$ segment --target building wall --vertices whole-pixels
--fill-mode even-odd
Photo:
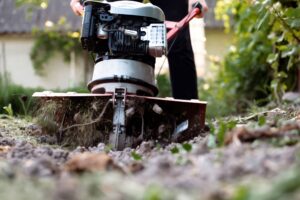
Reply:
[[[84,80],[84,74],[83,60],[80,58],[75,58],[69,63],[64,62],[61,55],[57,55],[48,62],[45,66],[45,76],[40,76],[35,73],[30,57],[30,53],[34,40],[34,39],[28,36],[0,36],[0,73],[3,74],[6,68],[9,75],[11,81],[17,84],[27,87],[42,87],[46,89],[66,88],[75,86],[81,84]]]
[[[48,62],[45,67],[45,76],[38,76],[34,71],[30,57],[30,53],[34,40],[34,39],[28,36],[0,36],[0,73],[4,74],[4,68],[6,68],[10,76],[10,78],[14,83],[22,85],[26,87],[42,87],[46,89],[66,88],[76,86],[83,83],[86,75],[85,71],[82,57],[74,59],[71,63],[64,62],[61,55],[57,55]],[[212,56],[222,58],[228,50],[229,47],[232,40],[232,35],[223,33],[225,32],[221,29],[205,29],[204,33],[204,24],[202,20],[198,19],[192,21],[190,28],[191,30],[191,35],[198,76],[205,76],[209,70],[210,61],[209,57]],[[157,59],[156,66],[156,74],[163,65],[162,73],[167,73],[168,69],[168,63],[164,56],[163,58]],[[87,77],[91,77],[91,72],[89,72]]]
[[[220,28],[216,29],[211,29],[207,28],[206,30],[205,28],[206,46],[206,65],[209,66],[210,64],[210,57],[212,56],[216,58],[214,59],[222,59],[228,51],[233,40],[233,35],[230,33],[225,33],[223,29]]]

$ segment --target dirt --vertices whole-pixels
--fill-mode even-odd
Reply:
[[[300,123],[298,115],[298,106],[283,110],[286,112],[270,112],[260,113],[245,120],[235,128],[224,132],[224,145],[218,140],[218,136],[208,132],[194,138],[183,144],[175,143],[163,146],[155,141],[145,141],[136,148],[127,148],[122,151],[112,151],[110,147],[102,143],[86,147],[80,146],[72,148],[59,144],[54,136],[43,134],[42,128],[34,123],[32,119],[22,119],[0,116],[0,199],[100,199],[225,199],[249,200],[256,199],[300,199],[300,174],[299,170],[300,136]],[[262,121],[261,116],[265,117],[264,122],[259,125],[257,121]],[[220,129],[216,121],[215,130]]]
[[[35,99],[36,109],[35,113],[36,123],[42,127],[37,133],[41,136],[39,139],[47,143],[51,142],[64,146],[75,148],[78,146],[84,146],[86,147],[95,146],[99,143],[103,143],[108,144],[113,130],[113,123],[114,105],[109,96],[99,97],[65,97],[39,98]],[[120,144],[121,148],[115,149],[123,149],[123,147],[135,147],[145,140],[156,140],[162,145],[168,144],[172,142],[180,142],[194,137],[200,134],[204,133],[205,104],[169,101],[158,99],[148,99],[132,96],[127,96],[125,108],[126,122],[126,142]]]

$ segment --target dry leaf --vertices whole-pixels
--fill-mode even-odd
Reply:
[[[122,171],[121,170],[121,168],[115,164],[111,157],[106,154],[102,153],[91,153],[85,152],[85,153],[74,155],[65,165],[65,170],[73,172],[82,172],[87,171],[91,172],[98,171],[103,171],[113,169]]]
[[[262,127],[257,129],[251,130],[247,129],[244,125],[243,127],[239,127],[234,129],[227,134],[225,140],[225,144],[227,145],[237,141],[238,140],[243,142],[244,141],[252,141],[259,138],[264,138],[277,137],[281,135],[281,132],[277,129],[273,129],[269,127]]]
[[[3,154],[1,153],[6,153],[10,151],[11,149],[11,147],[9,146],[0,146],[0,153]]]

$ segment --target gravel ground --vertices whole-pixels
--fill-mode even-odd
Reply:
[[[74,149],[69,149],[56,145],[55,139],[43,134],[40,127],[26,120],[1,116],[0,123],[0,199],[113,199],[246,199],[300,199],[300,174],[297,169],[300,165],[298,159],[300,151],[299,136],[300,125],[296,118],[287,125],[258,127],[246,130],[239,127],[226,134],[229,142],[225,146],[215,147],[210,144],[212,140],[211,135],[203,137],[197,137],[184,144],[171,144],[163,148],[151,140],[143,143],[135,149],[128,148],[121,151],[111,151],[108,147],[101,143],[94,147],[78,147]]]

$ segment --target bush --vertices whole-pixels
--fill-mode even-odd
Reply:
[[[32,114],[34,106],[33,98],[32,97],[33,93],[38,92],[44,91],[44,89],[39,87],[40,88],[28,88],[18,85],[15,84],[9,81],[6,84],[0,74],[0,113],[5,113],[5,110],[2,108],[11,104],[11,105],[14,115],[28,115]],[[87,88],[81,87],[77,87],[75,88],[71,88],[63,90],[56,90],[54,91],[61,92],[71,91],[78,92],[88,92]]]
[[[298,66],[300,62],[300,2],[295,0],[284,1],[274,0],[240,1],[231,0],[227,1],[219,0],[216,9],[216,13],[219,18],[225,21],[225,26],[228,32],[231,29],[235,35],[234,42],[222,63],[219,64],[215,80],[205,80],[210,85],[209,89],[202,91],[202,97],[214,101],[215,111],[223,115],[227,112],[243,112],[252,104],[264,105],[270,101],[274,101],[279,105],[281,102],[281,97],[286,90],[294,90],[296,87]],[[222,109],[216,109],[219,105]]]
[[[157,86],[159,90],[159,92],[158,96],[161,97],[170,97],[172,96],[171,85],[169,77],[167,74],[160,74],[157,78]]]

